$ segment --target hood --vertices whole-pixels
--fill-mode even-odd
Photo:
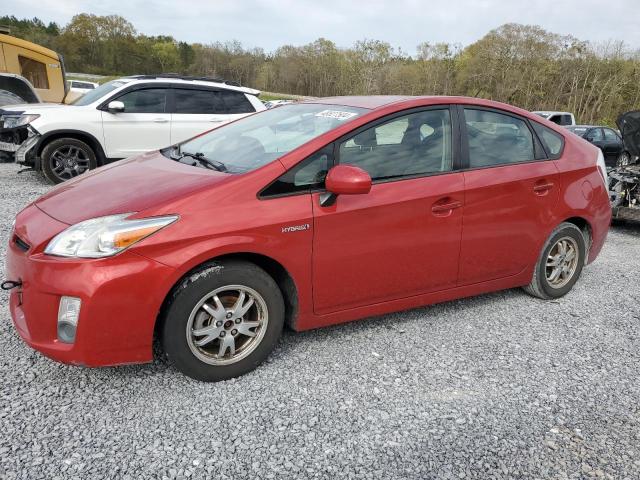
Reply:
[[[79,108],[69,105],[58,104],[52,103],[33,103],[29,104],[7,105],[0,108],[0,114],[20,114],[24,113],[33,114],[37,114],[43,111],[49,111],[53,109],[70,108]]]
[[[617,119],[616,123],[623,138],[624,147],[632,156],[640,156],[640,111],[632,111],[623,114]]]
[[[174,161],[156,151],[110,164],[59,185],[36,201],[36,206],[53,218],[70,225],[92,218],[114,214],[132,212],[141,212],[152,207],[159,207],[173,200],[183,198],[203,187],[208,187],[228,180],[232,175],[191,166]]]

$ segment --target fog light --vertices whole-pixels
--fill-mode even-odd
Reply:
[[[58,338],[61,342],[68,343],[73,343],[75,340],[77,326],[81,305],[81,298],[63,296],[60,301],[58,315],[57,332]]]

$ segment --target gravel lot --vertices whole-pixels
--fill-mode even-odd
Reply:
[[[275,353],[258,370],[237,380],[208,385],[187,379],[159,360],[149,365],[102,369],[61,366],[26,348],[11,325],[5,292],[0,295],[0,478],[42,479],[65,478],[297,478],[434,479],[469,478],[640,479],[640,288],[640,227],[614,227],[599,261],[587,268],[573,292],[559,302],[542,302],[516,289],[301,334],[286,332]],[[20,173],[15,165],[0,164],[0,253],[3,257],[11,221],[17,211],[49,188],[35,172]]]

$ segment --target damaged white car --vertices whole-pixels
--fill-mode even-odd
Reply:
[[[217,79],[168,75],[154,76],[127,77],[106,83],[84,95],[71,105],[49,104],[14,105],[0,108],[0,151],[18,163],[41,171],[52,183],[60,183],[106,163],[164,147],[180,142],[230,121],[266,108],[258,98],[260,91]]]

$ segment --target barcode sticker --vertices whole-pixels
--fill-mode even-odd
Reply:
[[[353,117],[357,115],[356,113],[343,111],[333,110],[325,110],[315,114],[316,117],[332,118],[338,120],[346,120]]]

